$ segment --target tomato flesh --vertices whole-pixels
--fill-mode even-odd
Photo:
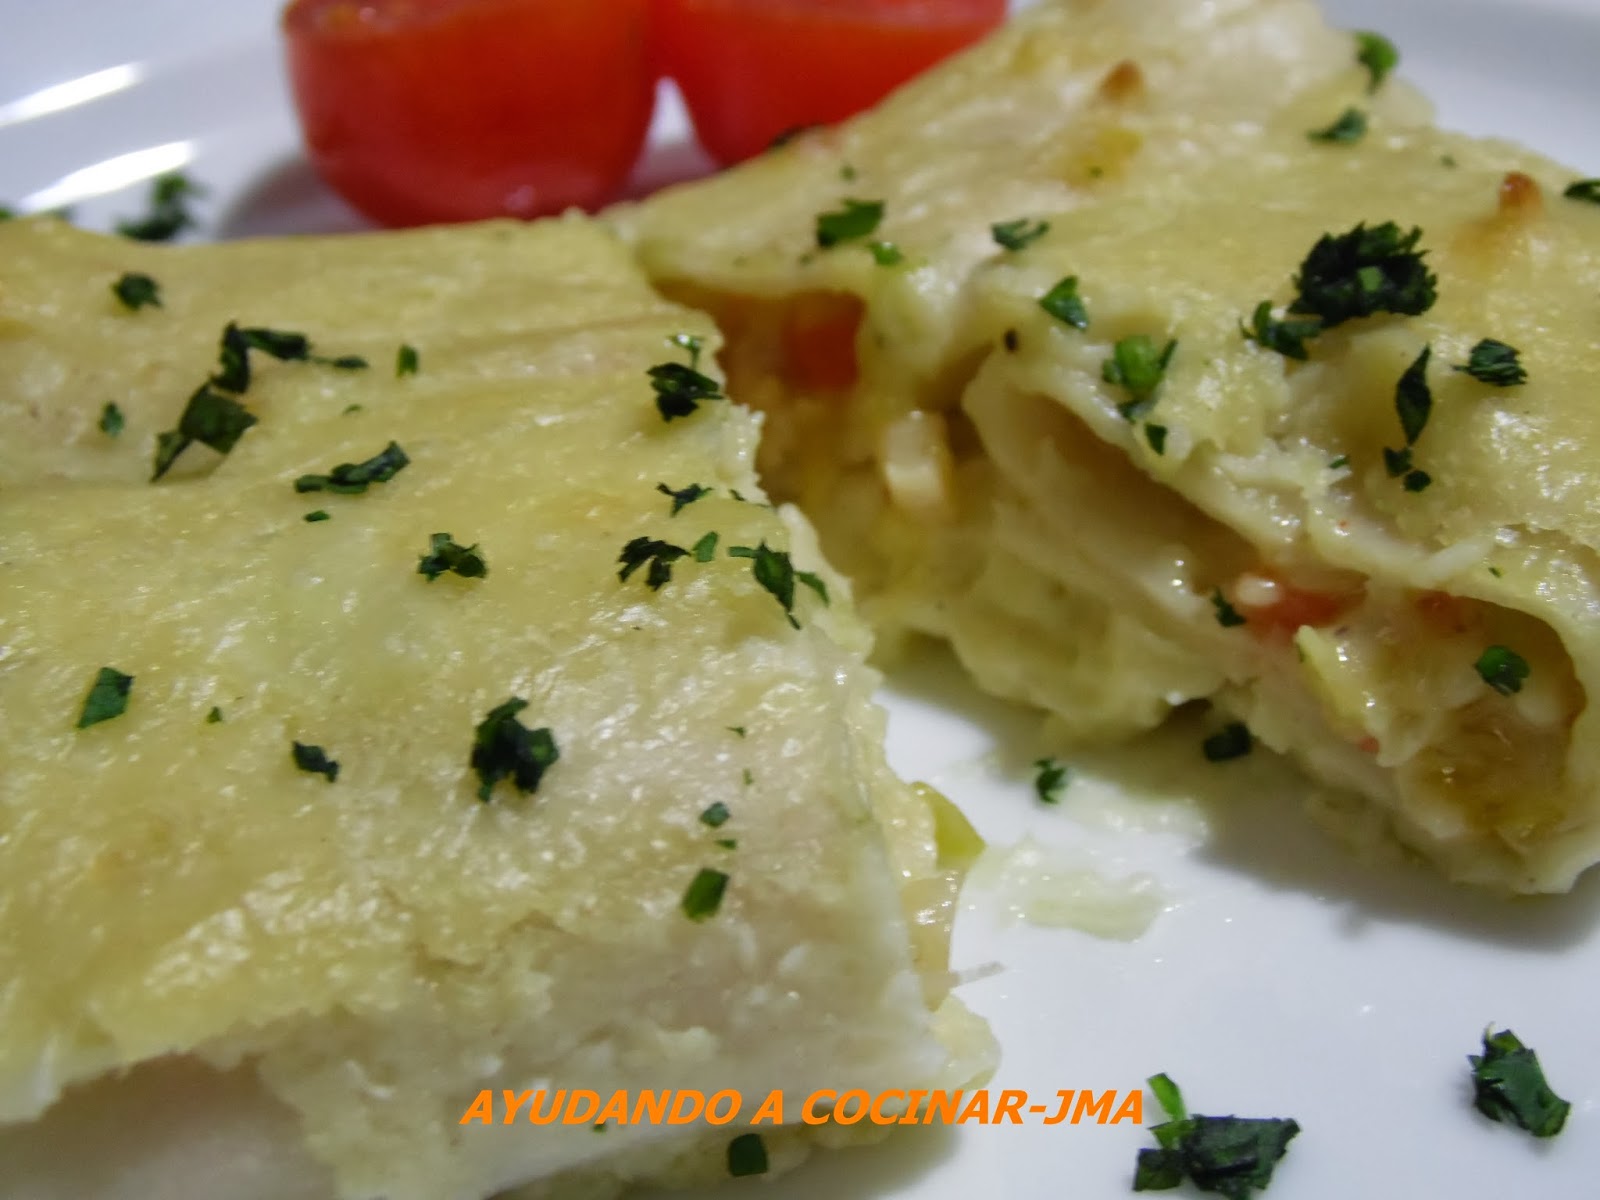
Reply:
[[[603,204],[622,186],[643,146],[654,105],[655,79],[648,43],[649,0],[295,0],[284,14],[291,82],[312,162],[325,181],[365,215],[385,225],[413,225],[501,216],[530,217]]]
[[[804,126],[835,123],[874,105],[896,87],[994,28],[1005,18],[1006,0],[658,0],[656,37],[663,69],[676,80],[690,111],[700,143],[716,161],[726,166],[762,152],[782,133]]]

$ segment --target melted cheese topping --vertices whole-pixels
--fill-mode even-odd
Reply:
[[[1398,835],[1456,878],[1524,891],[1565,889],[1600,853],[1600,769],[1586,694],[1600,683],[1595,453],[1600,209],[1560,197],[1573,173],[1521,149],[1435,131],[1413,93],[1392,81],[1370,97],[1352,42],[1302,0],[1124,6],[1065,0],[1039,9],[871,114],[708,183],[681,188],[617,217],[658,283],[724,317],[755,309],[764,321],[728,320],[730,378],[773,415],[775,458],[761,463],[779,495],[799,499],[880,629],[912,628],[947,636],[982,687],[1046,707],[1082,736],[1119,736],[1157,723],[1178,703],[1205,697],[1249,719],[1260,738],[1378,805]],[[1440,300],[1424,317],[1356,320],[1317,337],[1304,365],[1255,346],[1239,332],[1259,301],[1290,302],[1295,272],[1320,235],[1388,222],[1420,227]],[[819,388],[780,337],[789,310],[820,295],[860,298],[848,382]],[[1147,421],[1166,427],[1163,453],[1117,408],[1128,396],[1102,377],[1115,342],[1140,333],[1179,346]],[[849,194],[886,203],[879,236],[901,247],[907,265],[884,269],[859,244],[818,251],[808,240],[815,214],[838,205],[841,163],[855,168]],[[1425,345],[1433,347],[1433,418],[1414,450],[1433,485],[1412,493],[1386,474],[1382,450],[1402,445],[1395,384]],[[1483,337],[1519,346],[1531,379],[1502,391],[1450,370]],[[1246,631],[1219,627],[1210,599],[1216,587],[1243,601],[1264,580],[1295,598]],[[1473,665],[1490,644],[1510,645],[1533,665],[1527,687],[1510,698],[1487,689]],[[1038,299],[1066,276],[1077,277],[1091,326],[1082,332],[1040,310]],[[1370,113],[1370,132],[1354,145],[1317,144],[1307,136],[1352,105]],[[1049,232],[1020,252],[997,246],[989,225],[1019,218],[1048,222]]]
[[[609,234],[580,221],[348,239],[160,250],[27,221],[0,228],[0,417],[11,431],[0,465],[0,877],[0,1120],[29,1121],[74,1084],[175,1057],[233,1073],[294,1114],[310,1154],[341,1197],[470,1195],[579,1169],[614,1178],[724,1174],[725,1131],[566,1127],[510,1132],[457,1125],[481,1088],[774,1090],[897,1086],[983,1072],[989,1043],[949,999],[940,923],[925,916],[958,877],[938,865],[933,814],[885,767],[865,643],[842,580],[829,574],[832,608],[801,587],[797,631],[742,558],[683,559],[660,591],[617,579],[619,550],[636,536],[792,548],[800,564],[822,568],[803,522],[768,508],[751,469],[759,421],[722,401],[669,425],[656,413],[647,368],[680,357],[669,336],[716,337],[708,321],[653,297]],[[365,372],[256,358],[246,403],[260,419],[225,459],[196,447],[164,482],[146,483],[154,440],[211,370],[226,320],[307,332],[319,353],[365,355]],[[476,724],[511,695],[529,701],[523,722],[552,729],[561,754],[534,796],[502,783],[484,804],[469,760]],[[394,439],[411,465],[362,495],[296,494],[293,480],[372,455]],[[84,730],[73,728],[91,677],[104,664],[135,677],[126,714]],[[438,530],[482,547],[488,577],[424,579],[417,563]],[[165,309],[121,312],[106,287],[123,270],[144,270],[161,281]],[[716,916],[691,921],[680,902],[699,870],[730,876]],[[336,783],[295,768],[291,742],[317,743],[341,764]],[[657,483],[713,489],[675,518]],[[401,340],[420,349],[421,373],[397,381],[391,364]],[[92,428],[107,398],[127,414],[118,440]],[[733,815],[715,830],[699,818],[715,802]]]

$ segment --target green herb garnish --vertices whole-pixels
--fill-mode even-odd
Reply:
[[[703,348],[703,340],[693,335],[679,333],[668,340],[690,355],[690,364],[667,363],[650,368],[647,373],[656,396],[656,405],[664,421],[689,416],[697,410],[701,401],[726,400],[717,381],[697,370]]]
[[[1167,436],[1169,431],[1166,426],[1152,423],[1147,423],[1144,427],[1144,431],[1147,442],[1154,453],[1158,455],[1164,455]]]
[[[111,286],[111,290],[118,301],[130,311],[136,311],[145,306],[162,307],[159,284],[151,277],[144,274],[130,272],[122,275]]]
[[[1508,696],[1520,692],[1524,682],[1530,676],[1530,666],[1524,658],[1506,646],[1492,645],[1486,649],[1475,663],[1475,669],[1484,682],[1499,694]]]
[[[1391,41],[1382,35],[1371,31],[1360,31],[1353,34],[1357,48],[1357,61],[1369,71],[1368,93],[1375,93],[1399,64],[1400,56],[1398,49]]]
[[[1036,772],[1034,787],[1040,802],[1048,804],[1059,803],[1061,791],[1067,786],[1069,770],[1055,759],[1046,757],[1035,761],[1034,765]]]
[[[1153,338],[1140,333],[1115,342],[1112,357],[1104,362],[1101,375],[1106,382],[1123,388],[1132,399],[1117,406],[1125,419],[1132,421],[1145,415],[1153,405],[1155,396],[1178,346],[1177,340],[1170,340],[1159,350]]]
[[[1365,136],[1368,130],[1368,117],[1360,110],[1352,107],[1345,110],[1335,121],[1325,128],[1309,132],[1307,136],[1311,141],[1333,144],[1348,144],[1356,142]]]
[[[733,733],[740,738],[746,738],[748,732],[746,726],[732,726],[726,727],[728,731]]]
[[[1563,192],[1563,197],[1600,205],[1600,179],[1583,179],[1570,184]]]
[[[1496,1033],[1486,1030],[1483,1036],[1484,1054],[1467,1056],[1471,1065],[1475,1107],[1487,1117],[1498,1122],[1514,1124],[1540,1138],[1554,1137],[1561,1132],[1571,1108],[1570,1103],[1556,1095],[1547,1083],[1535,1052],[1527,1047],[1509,1030]]]
[[[1239,325],[1243,337],[1256,343],[1263,348],[1274,351],[1286,357],[1304,361],[1310,358],[1304,342],[1315,337],[1321,332],[1321,323],[1315,320],[1274,319],[1270,301],[1262,301],[1253,312],[1251,326]]]
[[[418,351],[412,346],[408,344],[402,344],[397,350],[395,373],[397,378],[416,375],[420,366],[420,357]]]
[[[360,463],[343,463],[336,466],[326,475],[307,475],[299,477],[293,484],[296,493],[327,492],[338,494],[364,494],[373,483],[387,483],[411,462],[399,444],[391,441],[381,452]]]
[[[1061,280],[1040,298],[1039,305],[1045,312],[1063,322],[1080,330],[1085,330],[1089,327],[1090,319],[1085,305],[1078,292],[1079,279],[1075,276],[1069,276]]]
[[[536,793],[546,771],[559,760],[559,752],[551,730],[547,728],[528,729],[516,718],[528,705],[528,701],[513,697],[492,710],[475,729],[470,764],[479,777],[478,799],[487,804],[495,787],[500,781],[509,779],[521,794]]]
[[[116,232],[131,239],[152,242],[168,241],[198,223],[188,208],[188,202],[204,193],[204,189],[192,182],[182,172],[170,172],[155,177],[150,184],[147,214],[142,218],[118,221],[115,226]]]
[[[1425,347],[1403,374],[1396,387],[1395,400],[1396,409],[1407,446],[1414,445],[1424,430],[1431,414],[1432,398],[1426,374],[1431,357],[1431,347]]]
[[[328,783],[336,782],[341,764],[328,758],[321,746],[303,744],[295,740],[292,744],[292,757],[296,766],[304,772],[323,775]]]
[[[731,813],[727,806],[719,801],[712,804],[701,813],[699,819],[701,823],[713,828],[718,828],[724,824],[730,819]]]
[[[713,560],[720,536],[713,530],[703,535],[694,545],[691,549],[691,554],[697,563],[707,563]]]
[[[220,707],[213,706],[208,713],[205,719],[207,724],[215,724],[222,723],[224,719],[224,715]]]
[[[1339,470],[1348,467],[1350,460],[1348,455],[1340,455],[1329,461],[1328,468],[1332,470]]]
[[[1224,628],[1231,628],[1246,625],[1247,621],[1228,600],[1218,586],[1213,592],[1212,601],[1215,610],[1217,623]]]
[[[97,673],[86,698],[76,726],[80,730],[120,716],[126,711],[134,677],[122,673],[111,667],[101,667]]]
[[[109,402],[104,405],[100,418],[97,423],[99,429],[110,437],[117,437],[123,430],[125,426],[125,418],[119,407],[114,402]]]
[[[1150,1129],[1160,1146],[1139,1151],[1133,1191],[1166,1190],[1179,1187],[1186,1178],[1201,1190],[1217,1193],[1234,1200],[1246,1200],[1254,1190],[1268,1188],[1275,1168],[1300,1128],[1293,1119],[1264,1119],[1188,1115],[1177,1086],[1166,1075],[1158,1075],[1147,1081],[1169,1120]]]
[[[904,260],[904,254],[896,243],[876,240],[869,243],[867,247],[878,266],[889,267],[900,265]]]
[[[1020,218],[1015,220],[997,223],[991,226],[991,231],[994,241],[1003,248],[1009,251],[1020,251],[1046,234],[1052,226],[1046,221],[1034,221],[1027,218]]]
[[[816,218],[816,242],[819,248],[827,249],[843,242],[868,237],[878,229],[886,209],[882,202],[845,199],[841,209],[820,214]]]
[[[473,579],[484,579],[488,573],[487,563],[476,544],[465,548],[454,541],[451,533],[432,533],[430,551],[420,557],[417,570],[431,582],[444,573],[453,573],[464,578]]]
[[[325,510],[320,509],[304,514],[303,521],[307,523],[319,523],[327,521],[331,519],[330,514]]]
[[[650,590],[658,590],[672,579],[672,564],[691,553],[682,547],[660,540],[641,536],[633,539],[625,545],[617,561],[622,565],[617,577],[624,583],[642,566],[649,565],[645,581]]]
[[[681,901],[682,910],[690,920],[703,921],[715,915],[719,909],[730,877],[726,873],[708,868],[701,868],[686,890]]]
[[[730,557],[750,559],[754,576],[758,583],[778,600],[790,625],[797,630],[801,627],[793,614],[796,582],[804,584],[817,593],[824,603],[828,602],[827,590],[822,580],[810,572],[796,571],[788,552],[773,550],[763,540],[757,547],[733,546],[727,551]]]
[[[248,390],[252,377],[249,353],[253,349],[280,361],[313,362],[341,369],[363,369],[368,365],[362,357],[351,355],[331,358],[314,354],[311,342],[307,336],[297,332],[276,330],[264,327],[241,327],[231,321],[224,330],[219,347],[219,370],[211,379],[212,384],[226,391],[242,394]]]
[[[1487,338],[1480,341],[1470,350],[1468,363],[1454,366],[1453,370],[1467,374],[1479,381],[1492,386],[1503,387],[1519,386],[1527,381],[1527,372],[1520,363],[1519,350],[1505,343]]]
[[[768,1156],[762,1136],[758,1133],[746,1133],[733,1138],[727,1147],[727,1166],[730,1177],[757,1176],[767,1174],[769,1167]]]
[[[1290,313],[1317,316],[1327,329],[1351,320],[1383,312],[1416,316],[1429,310],[1437,299],[1436,279],[1424,262],[1425,252],[1416,249],[1423,232],[1417,228],[1403,234],[1397,224],[1389,222],[1370,228],[1363,224],[1342,235],[1323,235],[1306,257],[1294,282],[1300,293],[1289,309]]]
[[[181,453],[194,443],[205,445],[223,454],[229,453],[239,439],[258,420],[236,398],[215,389],[208,383],[202,385],[190,398],[180,418],[177,428],[159,435],[153,467],[152,482],[163,477]]]
[[[687,506],[711,494],[712,489],[695,482],[681,489],[674,489],[665,483],[658,483],[656,490],[672,499],[671,516],[676,516]]]
[[[1207,760],[1214,763],[1227,761],[1249,755],[1253,745],[1253,737],[1245,724],[1238,722],[1233,722],[1226,725],[1218,732],[1206,738],[1202,744],[1202,753]]]

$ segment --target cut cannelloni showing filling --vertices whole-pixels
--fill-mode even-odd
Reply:
[[[1588,689],[1600,685],[1599,473],[1600,210],[1570,172],[1518,148],[1436,132],[1372,39],[1333,31],[1301,0],[1240,0],[1216,5],[1048,3],[852,125],[806,137],[723,178],[673,191],[617,217],[659,285],[718,314],[731,340],[724,357],[734,387],[770,412],[761,466],[776,495],[800,501],[878,627],[947,637],[982,687],[1043,707],[1083,737],[1121,736],[1158,724],[1175,705],[1207,698],[1321,778],[1362,796],[1397,836],[1453,878],[1518,891],[1562,891],[1600,855],[1600,761]]]
[[[962,1086],[990,1067],[988,1032],[950,996],[945,949],[957,875],[939,860],[934,811],[885,767],[865,630],[798,519],[768,507],[752,470],[759,420],[722,398],[710,321],[656,298],[609,232],[582,222],[176,249],[152,248],[27,220],[0,229],[0,929],[0,1196],[16,1200],[142,1197],[465,1200],[536,1180],[528,1194],[604,1194],[631,1181],[684,1184],[727,1178],[730,1146],[771,1091],[782,1089],[791,1127],[812,1090]],[[649,1123],[639,1117],[530,1124],[579,1090],[599,1095],[738,1090],[746,1105],[733,1125]],[[763,1126],[733,1166],[779,1172],[802,1158],[811,1132]],[[161,304],[129,308],[110,289],[126,273],[153,280]],[[461,1121],[484,1090],[493,1092],[493,1125]]]

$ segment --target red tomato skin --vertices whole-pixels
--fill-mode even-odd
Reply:
[[[655,34],[662,71],[675,79],[689,109],[702,147],[722,166],[742,161],[768,148],[779,135],[801,127],[836,123],[876,104],[899,85],[981,37],[1004,20],[1006,0],[657,0]]]
[[[312,162],[323,179],[363,214],[383,225],[404,226],[508,216],[531,218],[578,206],[593,209],[612,197],[627,178],[642,149],[654,106],[655,76],[647,40],[650,0],[296,0],[285,12],[290,80]]]

